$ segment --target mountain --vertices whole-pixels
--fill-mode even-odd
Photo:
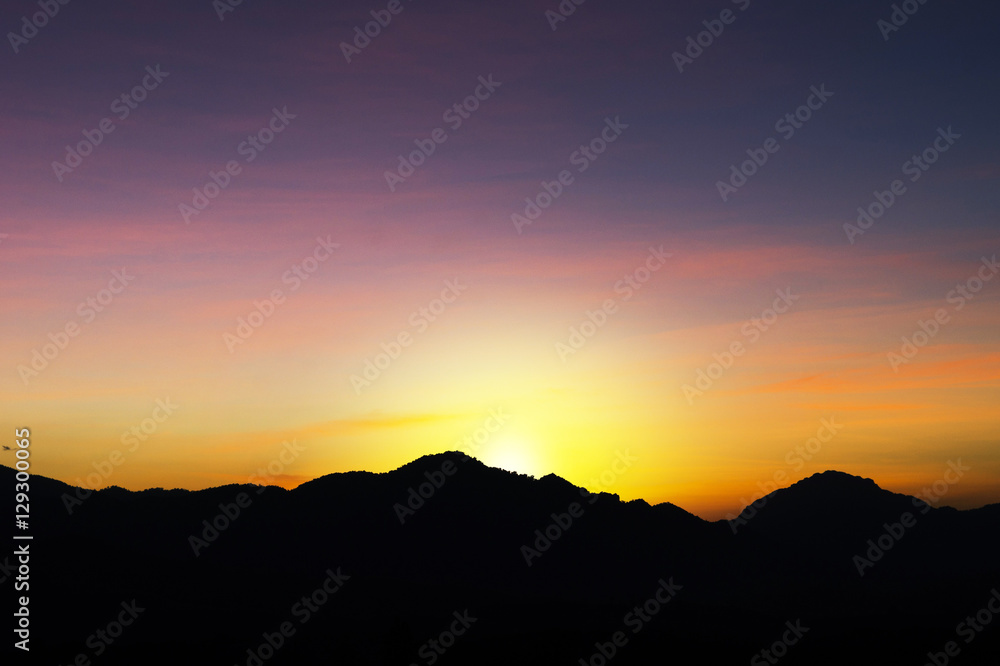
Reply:
[[[49,478],[31,477],[30,610],[32,663],[78,663],[315,664],[657,664],[679,662],[722,664],[923,664],[946,658],[960,664],[993,664],[1000,651],[1000,630],[983,620],[1000,612],[1000,504],[963,512],[882,490],[873,481],[830,470],[763,497],[733,521],[707,522],[669,503],[623,502],[614,494],[591,494],[552,474],[539,479],[491,468],[457,452],[422,457],[389,473],[352,472],[326,475],[291,490],[236,484],[202,491],[106,489],[90,494]],[[0,561],[0,586],[16,599],[17,557],[11,552],[24,541],[11,541]],[[0,467],[0,484],[13,489],[14,470]]]

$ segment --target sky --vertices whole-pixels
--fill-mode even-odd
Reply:
[[[895,492],[919,493],[939,482],[936,502],[966,509],[1000,501],[1000,272],[998,87],[995,4],[820,2],[521,1],[474,4],[437,0],[318,2],[71,2],[46,17],[35,1],[11,0],[0,18],[5,43],[0,48],[0,304],[0,421],[5,429],[31,428],[33,472],[83,486],[202,488],[260,480],[288,487],[334,471],[390,471],[422,455],[464,448],[485,463],[538,477],[553,472],[576,484],[654,503],[668,501],[711,520],[736,513],[757,495],[830,468],[864,476]],[[958,483],[941,482],[955,465],[964,470]]]

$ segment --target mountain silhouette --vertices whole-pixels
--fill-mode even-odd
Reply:
[[[425,456],[388,473],[351,472],[326,475],[291,489],[233,484],[200,491],[153,489],[135,492],[113,487],[90,493],[45,477],[31,476],[31,653],[38,663],[71,664],[82,655],[92,663],[299,664],[657,664],[680,662],[719,664],[930,664],[995,664],[999,651],[1000,606],[1000,504],[962,512],[881,489],[871,480],[833,471],[816,474],[758,500],[733,521],[706,521],[670,503],[623,502],[616,494],[588,492],[555,475],[535,478],[486,466],[457,452]],[[0,580],[13,598],[17,567],[16,541],[0,559]],[[15,471],[2,467],[0,482],[13,489]]]

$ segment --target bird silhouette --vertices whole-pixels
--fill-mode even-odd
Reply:
[[[11,447],[4,445],[3,448],[3,450],[12,450]]]

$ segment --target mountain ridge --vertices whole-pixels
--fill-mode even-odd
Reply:
[[[383,472],[373,472],[365,470],[352,470],[328,473],[306,481],[291,489],[273,484],[230,483],[196,490],[181,488],[166,489],[161,487],[130,490],[114,484],[97,489],[92,492],[113,494],[170,493],[180,492],[189,493],[211,492],[218,489],[242,486],[278,488],[287,492],[294,492],[302,488],[312,489],[337,480],[367,481],[426,471],[427,466],[438,467],[445,462],[452,461],[458,469],[469,464],[478,471],[492,470],[491,474],[509,475],[515,478],[526,479],[576,490],[586,489],[576,485],[555,473],[549,473],[537,479],[533,476],[489,466],[477,459],[458,451],[447,451],[434,454],[426,454],[394,469]],[[739,516],[756,504],[765,504],[774,499],[784,497],[787,490],[799,495],[805,492],[814,493],[821,490],[835,494],[850,490],[869,497],[884,496],[893,496],[910,500],[919,498],[883,488],[870,478],[831,469],[815,473],[772,491],[748,504],[741,512]],[[641,501],[652,507],[668,505],[706,522],[721,522],[733,519],[707,520],[669,501],[652,504],[644,498],[636,498],[627,502]],[[1000,501],[962,510],[948,505],[940,505],[933,508],[964,512],[1000,507]],[[31,474],[33,480],[41,479],[64,486],[68,489],[85,488],[42,475]],[[0,463],[0,473],[13,475],[16,470]],[[617,493],[599,492],[622,500]]]
[[[94,631],[97,619],[134,598],[150,611],[101,660],[101,664],[172,663],[194,652],[202,663],[255,664],[245,653],[288,618],[292,605],[329,576],[350,577],[329,605],[266,665],[326,663],[332,653],[348,664],[414,664],[421,644],[441,632],[440,622],[465,609],[480,619],[441,664],[576,664],[623,627],[623,618],[661,586],[678,591],[661,613],[615,657],[613,665],[658,663],[664,654],[710,663],[742,663],[771,643],[784,622],[801,618],[812,631],[781,663],[916,663],[946,639],[964,613],[974,612],[1000,580],[1000,506],[961,511],[929,507],[922,513],[913,498],[883,490],[870,480],[838,472],[817,474],[770,493],[744,521],[707,521],[667,502],[624,501],[612,493],[591,493],[553,474],[535,478],[487,466],[452,452],[424,457],[386,473],[349,471],[321,476],[292,489],[236,483],[197,491],[107,488],[88,495],[60,481],[33,476],[30,483],[32,552],[32,623],[60,630],[37,649],[47,663],[71,663]],[[986,663],[998,641],[985,635],[962,654],[962,664]],[[0,550],[0,568],[14,565],[14,552]],[[12,481],[13,470],[3,467],[0,481]]]

